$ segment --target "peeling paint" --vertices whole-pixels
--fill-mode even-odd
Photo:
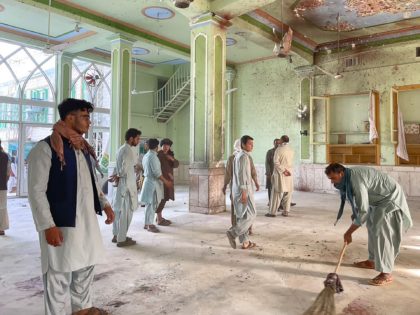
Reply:
[[[420,10],[420,4],[418,0],[407,0],[403,1],[399,0],[346,0],[346,8],[356,12],[358,16],[370,16],[382,13],[388,13],[395,14],[403,12],[410,12]]]
[[[302,15],[305,11],[310,10],[323,6],[325,2],[325,0],[303,0],[305,1],[301,1],[297,7],[294,10],[297,15]]]

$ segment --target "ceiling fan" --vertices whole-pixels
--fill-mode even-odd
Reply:
[[[44,54],[51,54],[60,53],[67,48],[77,43],[77,39],[76,41],[68,41],[58,44],[54,45],[50,42],[51,34],[51,6],[52,0],[48,0],[48,35],[46,44],[43,50]],[[76,24],[74,30],[75,32],[79,33],[81,30],[80,22],[76,22]],[[93,36],[94,32],[90,32]]]
[[[146,91],[137,91],[136,88],[136,78],[137,80],[136,72],[137,64],[137,60],[135,57],[135,61],[134,76],[134,88],[131,92],[131,95],[139,95],[144,94],[153,93],[156,92],[152,90]]]
[[[272,31],[273,31],[275,45],[273,51],[273,52],[276,56],[280,58],[284,58],[288,57],[291,64],[292,60],[290,55],[292,43],[293,33],[293,31],[290,26],[285,34],[284,35],[283,28],[283,1],[281,1],[281,38],[278,37],[277,33],[275,28],[273,27]]]

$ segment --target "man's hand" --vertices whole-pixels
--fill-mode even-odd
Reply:
[[[246,204],[247,202],[247,195],[246,191],[242,191],[241,199],[241,203]]]
[[[112,224],[114,222],[115,216],[114,212],[110,205],[109,204],[105,206],[104,209],[103,209],[107,217],[105,221],[106,224]]]
[[[173,186],[173,182],[165,179],[165,181],[163,182],[166,187],[168,188],[172,188]]]
[[[291,176],[291,173],[287,170],[286,170],[282,173],[286,176]]]
[[[226,186],[223,186],[222,191],[225,196],[226,193]]]
[[[261,186],[257,183],[255,183],[256,189],[256,191],[259,191],[260,187]]]
[[[347,242],[345,243],[350,244],[352,241],[352,233],[358,229],[359,227],[358,225],[352,224],[345,233],[344,236],[344,242]]]
[[[52,227],[50,228],[45,230],[45,237],[48,244],[55,247],[60,246],[61,246],[64,240],[62,233],[58,227]]]
[[[167,161],[168,160],[172,162],[175,160],[174,157],[170,156],[172,155],[166,154]]]
[[[347,231],[344,235],[344,242],[347,243],[348,246],[352,241],[352,232]]]

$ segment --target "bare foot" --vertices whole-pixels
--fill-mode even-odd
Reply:
[[[365,260],[365,261],[356,262],[355,261],[353,265],[358,268],[369,269],[374,269],[375,266],[373,261],[369,260]]]

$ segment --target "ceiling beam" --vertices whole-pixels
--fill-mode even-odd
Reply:
[[[170,55],[182,59],[189,60],[190,50],[187,46],[169,39],[127,23],[117,20],[112,17],[102,15],[96,12],[83,7],[72,4],[65,0],[54,0],[51,5],[51,12],[63,16],[70,18],[90,26],[89,29],[96,31],[100,29],[123,35],[132,39],[142,41],[147,43],[156,44],[166,49]],[[30,6],[49,11],[48,0],[17,0],[18,2],[26,4]]]
[[[219,15],[226,17],[234,17],[239,16],[275,2],[277,0],[214,0],[211,4],[211,11]]]
[[[243,15],[232,20],[231,21],[234,26],[251,32],[251,36],[249,36],[249,40],[261,45],[261,37],[267,41],[267,45],[271,45],[271,49],[274,48],[273,34],[271,27],[270,27],[247,15]],[[314,54],[312,50],[299,43],[295,40],[292,41],[292,51],[301,57],[305,60],[310,64],[314,64],[313,63]]]

